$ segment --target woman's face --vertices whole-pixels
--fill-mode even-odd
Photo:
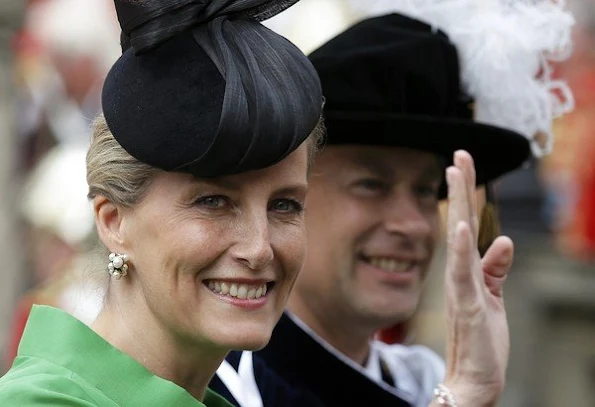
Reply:
[[[139,302],[168,334],[184,343],[200,343],[234,349],[256,349],[265,346],[283,310],[305,255],[305,231],[303,207],[307,186],[308,147],[304,144],[283,161],[270,168],[219,178],[197,179],[185,174],[159,173],[145,198],[133,208],[122,211],[120,227],[125,249],[130,258],[131,270],[128,276],[134,290],[141,294]]]

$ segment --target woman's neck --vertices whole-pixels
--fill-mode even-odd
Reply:
[[[145,305],[139,306],[133,301],[126,301],[125,305],[112,298],[111,302],[107,304],[91,327],[95,332],[101,336],[113,346],[130,356],[145,367],[155,375],[172,382],[183,388],[195,398],[202,401],[209,382],[228,351],[206,343],[198,344],[176,338],[163,327]]]

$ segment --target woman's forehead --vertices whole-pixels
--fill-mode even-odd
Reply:
[[[158,172],[152,184],[152,189],[159,194],[173,194],[211,188],[217,188],[232,192],[237,192],[260,187],[275,188],[293,188],[298,189],[307,187],[308,155],[305,148],[301,147],[291,154],[287,158],[276,164],[267,168],[219,177],[200,177],[185,173],[169,172]]]

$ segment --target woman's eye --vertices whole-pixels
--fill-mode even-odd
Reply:
[[[225,197],[221,196],[206,196],[198,199],[196,202],[197,205],[213,209],[219,209],[224,207],[227,203]]]
[[[278,212],[285,213],[301,213],[303,209],[303,205],[296,200],[288,199],[277,199],[272,202],[271,209]]]

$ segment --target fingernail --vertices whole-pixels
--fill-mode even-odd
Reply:
[[[454,160],[456,164],[460,164],[460,160],[463,158],[464,154],[464,150],[457,150],[456,152],[455,150]]]

